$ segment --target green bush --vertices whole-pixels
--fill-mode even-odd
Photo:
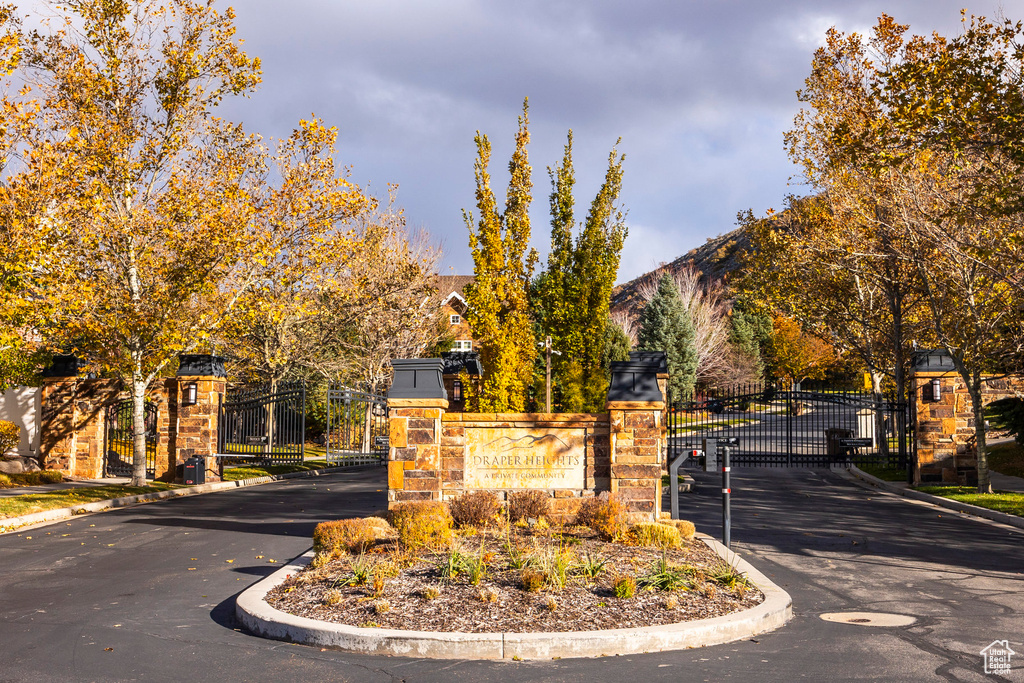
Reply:
[[[474,527],[478,528],[486,526],[492,522],[500,509],[500,503],[496,495],[489,491],[478,490],[467,492],[453,500],[449,504],[450,513],[455,523],[461,527]]]
[[[0,488],[11,488],[15,485],[9,476],[5,474],[0,473]]]
[[[453,520],[448,508],[444,503],[436,501],[411,501],[398,503],[388,511],[388,519],[397,532],[402,545],[409,549],[447,547],[451,542],[453,535]]]
[[[628,599],[633,597],[636,593],[637,585],[635,578],[630,576],[618,576],[613,583],[613,590],[616,597],[622,599]]]
[[[20,439],[20,428],[12,422],[0,420],[0,456],[19,445]]]

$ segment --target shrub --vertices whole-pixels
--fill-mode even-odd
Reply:
[[[385,599],[380,599],[372,603],[375,614],[382,614],[387,612],[391,610],[391,605],[389,601]]]
[[[20,428],[12,422],[0,420],[0,457],[8,451],[17,447],[20,441]]]
[[[625,534],[625,539],[628,544],[644,547],[677,548],[682,545],[682,536],[675,526],[652,522],[642,522],[629,527]]]
[[[331,606],[339,604],[342,602],[342,596],[341,592],[335,589],[330,589],[326,594],[323,600],[324,604]]]
[[[574,520],[577,525],[588,526],[596,532],[605,540],[611,541],[620,536],[628,526],[628,516],[624,505],[614,496],[604,492],[600,497],[587,499],[581,505]]]
[[[449,503],[450,513],[455,523],[461,527],[483,527],[494,521],[494,517],[500,511],[500,503],[495,493],[480,490],[465,493]]]
[[[640,583],[641,587],[652,590],[671,591],[683,588],[689,589],[693,587],[692,577],[692,568],[685,566],[678,566],[670,564],[664,556],[653,563],[648,574],[641,578]]]
[[[534,569],[526,568],[521,571],[520,577],[524,590],[531,592],[536,592],[543,588],[545,581],[545,574]]]
[[[510,520],[514,523],[531,518],[539,520],[548,514],[550,505],[550,498],[545,492],[537,490],[517,491],[508,494],[507,509]]]
[[[403,546],[410,549],[416,549],[424,547],[446,547],[451,543],[453,522],[450,512],[445,504],[437,501],[398,502],[388,513],[390,522],[398,534],[399,539]]]
[[[424,599],[428,600],[432,600],[437,598],[440,594],[440,589],[434,586],[430,586],[422,589],[421,594]]]
[[[620,576],[614,581],[613,590],[616,597],[622,599],[628,599],[633,597],[636,592],[636,580],[630,576]]]
[[[696,532],[695,526],[692,522],[685,520],[666,520],[661,523],[675,527],[683,540],[689,540],[693,538]]]
[[[43,483],[49,484],[56,483],[60,483],[64,481],[64,475],[58,471],[48,470],[39,472],[39,480]]]
[[[493,588],[484,588],[479,591],[479,596],[480,600],[486,603],[492,603],[497,602],[499,596],[497,590]]]
[[[549,611],[553,612],[557,610],[558,604],[556,600],[553,596],[549,595],[545,597],[543,603],[544,607]]]
[[[15,485],[8,475],[0,473],[0,488],[11,488]]]
[[[378,540],[391,536],[395,533],[386,522],[379,518],[358,518],[324,522],[319,524],[315,528],[313,536],[313,548],[316,553],[331,555],[341,552],[352,553],[359,553],[364,552]]]
[[[664,604],[665,609],[670,610],[675,609],[678,605],[678,598],[673,595],[669,595]]]

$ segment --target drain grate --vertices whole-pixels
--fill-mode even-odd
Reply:
[[[820,615],[821,619],[832,622],[881,627],[892,627],[907,626],[915,622],[917,618],[907,615],[884,613],[858,612],[839,612],[837,613],[827,613]]]

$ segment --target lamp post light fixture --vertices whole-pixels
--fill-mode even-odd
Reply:
[[[198,386],[196,382],[189,382],[182,387],[182,406],[191,406],[197,403]]]
[[[939,402],[941,398],[941,380],[938,378],[933,378],[931,381],[931,389],[932,393],[931,400],[934,402]]]
[[[462,402],[462,381],[457,379],[453,381],[452,392],[452,398],[453,402]]]

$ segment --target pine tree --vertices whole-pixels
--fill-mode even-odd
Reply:
[[[668,388],[672,396],[678,397],[692,391],[696,382],[697,362],[697,351],[694,343],[695,335],[692,322],[670,274],[665,272],[659,282],[657,293],[641,312],[638,346],[641,350],[666,352],[669,375]]]
[[[537,353],[529,303],[528,287],[537,258],[535,250],[527,251],[530,234],[529,204],[532,198],[531,168],[528,162],[528,101],[524,99],[523,112],[519,119],[515,150],[509,165],[510,178],[504,212],[498,213],[496,199],[490,187],[489,165],[492,148],[487,136],[477,132],[475,139],[478,152],[475,168],[478,220],[471,212],[463,211],[470,236],[469,243],[474,261],[475,281],[465,289],[468,306],[466,316],[479,343],[480,356],[484,372],[478,395],[467,391],[467,397],[479,410],[487,412],[521,412],[525,410],[533,375],[532,366]]]
[[[747,313],[741,308],[737,306],[732,310],[731,325],[729,336],[729,341],[741,356],[750,360],[753,370],[758,377],[762,376],[764,371],[764,365],[752,315]]]
[[[604,350],[602,360],[602,368],[605,374],[606,381],[610,381],[610,361],[629,361],[629,354],[632,348],[631,340],[621,326],[610,321],[606,327],[604,338]]]

